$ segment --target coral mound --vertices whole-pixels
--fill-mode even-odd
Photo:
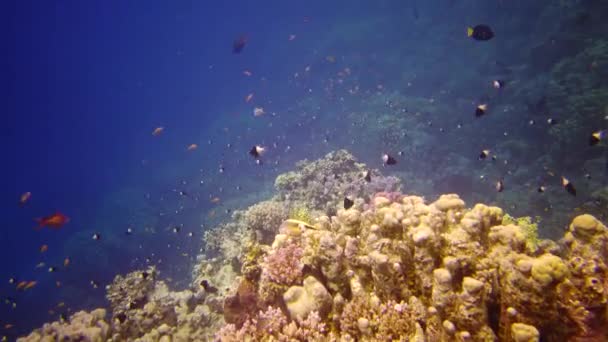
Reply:
[[[227,326],[216,335],[217,341],[230,341],[236,338],[271,340],[283,338],[287,330],[307,329],[303,323],[312,313],[326,325],[318,332],[323,340],[482,341],[561,341],[565,339],[607,338],[608,278],[606,274],[606,257],[608,234],[606,227],[592,216],[584,215],[575,218],[561,245],[536,238],[531,248],[530,219],[508,220],[501,208],[480,204],[469,210],[457,195],[449,194],[428,205],[421,197],[392,194],[386,197],[377,194],[368,205],[361,199],[349,210],[339,209],[334,217],[318,217],[316,229],[308,229],[297,235],[277,234],[265,260],[293,248],[289,255],[301,256],[301,263],[285,257],[261,263],[262,276],[255,286],[259,294],[258,313],[248,312],[243,324]],[[273,316],[262,310],[269,303],[273,306]],[[275,276],[279,268],[283,277]],[[273,331],[264,330],[273,325]]]

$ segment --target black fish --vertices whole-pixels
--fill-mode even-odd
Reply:
[[[485,104],[481,104],[476,107],[475,114],[476,117],[480,117],[484,115],[487,109],[487,105]]]
[[[344,209],[347,210],[351,208],[354,204],[354,201],[349,199],[348,197],[344,197]]]
[[[247,42],[247,37],[244,35],[243,35],[238,38],[234,40],[232,52],[235,54],[237,54],[241,53],[245,46]]]
[[[210,284],[207,280],[202,280],[200,284],[200,285],[205,291],[210,293],[214,293],[218,292],[218,289]]]
[[[479,155],[479,160],[481,160],[486,159],[489,154],[490,154],[490,150],[485,149],[487,150],[482,150],[480,154]]]
[[[397,160],[391,156],[387,154],[384,154],[382,157],[382,159],[385,165],[393,165],[397,164]]]
[[[264,147],[257,145],[255,145],[250,149],[249,154],[252,156],[257,159],[258,158],[264,153],[265,149]]]
[[[566,178],[562,176],[562,185],[568,193],[572,195],[572,196],[576,196],[576,190],[573,184]]]
[[[486,41],[491,39],[495,36],[492,30],[488,25],[480,24],[481,25],[477,25],[474,27],[468,27],[467,30],[467,35],[472,38],[479,41]]]
[[[367,170],[369,171],[366,171],[364,178],[365,181],[369,183],[370,181],[371,183],[371,171]]]

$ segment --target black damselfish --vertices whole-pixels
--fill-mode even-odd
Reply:
[[[486,41],[491,39],[494,37],[494,33],[488,25],[482,24],[479,25],[474,26],[476,27],[468,27],[467,30],[467,35],[472,38],[479,41]]]

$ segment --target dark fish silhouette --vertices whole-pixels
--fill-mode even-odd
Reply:
[[[354,201],[349,199],[348,197],[344,197],[344,209],[347,210],[351,208],[354,204]]]
[[[237,54],[241,53],[248,41],[248,40],[247,36],[243,35],[234,40],[232,52],[235,54]]]
[[[468,27],[467,30],[467,36],[479,41],[487,41],[493,38],[494,37],[494,33],[490,27],[488,25],[480,24],[481,25],[477,25],[474,27]]]

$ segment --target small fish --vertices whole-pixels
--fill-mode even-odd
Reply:
[[[46,266],[47,265],[43,262],[38,263],[35,267],[36,268],[41,268]]]
[[[16,280],[16,278],[12,277],[10,277],[8,282],[10,283],[8,284],[15,284]]]
[[[64,267],[68,267],[70,265],[71,261],[72,260],[68,257],[65,258],[63,263]]]
[[[592,133],[589,138],[589,145],[591,146],[593,146],[597,145],[600,141],[606,137],[606,132],[605,130],[601,130]]]
[[[243,73],[245,76],[249,77],[253,75],[251,71],[247,70],[244,70]]]
[[[27,284],[29,282],[25,281],[21,281],[16,285],[16,289],[19,290],[23,289]]]
[[[30,281],[22,288],[25,290],[31,289],[32,288],[36,286],[37,285],[37,281]]]
[[[153,130],[152,135],[154,136],[158,136],[162,134],[164,130],[164,127],[160,126],[158,127],[157,127]]]
[[[92,239],[97,241],[101,239],[101,234],[97,233],[95,233],[92,235]]]
[[[40,253],[46,253],[44,252],[48,251],[48,245],[44,244],[40,247],[39,251],[40,249]]]
[[[245,102],[248,103],[253,99],[254,94],[252,93],[248,94],[245,98]]]
[[[96,289],[100,286],[99,285],[96,281],[92,280],[91,279],[90,283],[93,288]]]
[[[487,108],[487,104],[481,104],[476,107],[475,114],[476,117],[480,117],[484,115],[486,112]]]
[[[193,237],[194,235],[194,233],[192,232],[188,232],[187,236],[189,237]]]
[[[254,116],[257,117],[264,115],[265,113],[264,109],[261,107],[255,107],[253,111]]]
[[[243,35],[242,35],[233,41],[233,46],[232,50],[233,54],[237,54],[241,53],[248,41],[248,40],[247,36]]]
[[[149,277],[149,273],[145,271],[140,273],[140,278],[144,279],[144,280],[148,278]]]
[[[64,225],[70,221],[70,218],[59,212],[46,217],[40,218],[36,218],[35,221],[39,223],[37,229],[41,229],[47,227],[55,229],[60,229]]]
[[[562,185],[567,192],[573,196],[576,196],[576,190],[574,186],[566,177],[562,176],[561,178],[562,182]]]
[[[345,210],[347,210],[351,208],[354,204],[354,201],[348,198],[349,197],[344,197],[344,200],[343,205]]]
[[[8,323],[4,325],[4,329],[8,329],[7,330],[12,328],[15,326],[12,324]]]
[[[549,125],[554,125],[558,123],[558,120],[557,120],[553,118],[549,118],[548,117],[547,122]]]
[[[220,202],[222,200],[218,197],[213,197],[210,201],[211,203],[216,204]]]
[[[20,206],[24,206],[30,199],[32,194],[30,193],[32,192],[24,192],[20,197],[19,204]]]
[[[371,171],[367,170],[364,176],[364,180],[369,183],[370,181],[371,183]]]
[[[486,149],[485,149],[481,151],[479,155],[479,160],[483,160],[487,158],[489,155],[490,154],[490,150]]]
[[[499,180],[495,185],[496,191],[498,192],[502,192],[504,189],[504,182],[501,180]]]
[[[492,84],[495,89],[500,89],[504,87],[505,83],[503,80],[493,80]]]
[[[292,41],[295,40],[296,36],[295,34],[290,34],[288,37],[288,41]]]
[[[492,30],[489,26],[484,24],[480,24],[473,27],[468,27],[467,30],[467,36],[479,41],[487,41],[493,38],[494,37],[494,33]]]
[[[250,149],[249,154],[252,156],[257,159],[258,158],[265,152],[265,148],[261,146],[257,145],[255,145]]]
[[[397,160],[391,156],[387,154],[383,154],[382,159],[383,163],[386,165],[393,165],[397,164]]]
[[[133,232],[132,228],[130,227],[129,226],[125,232],[126,235],[131,235]]]
[[[174,226],[172,230],[174,234],[175,232],[176,234],[180,232],[181,228],[182,227],[176,226],[175,227]]]
[[[545,192],[546,188],[546,187],[542,185],[537,188],[537,192],[541,193]]]
[[[217,288],[211,285],[208,281],[204,279],[200,282],[200,286],[207,292],[211,293],[215,293],[219,290]]]
[[[335,63],[336,61],[336,57],[332,55],[327,55],[329,56],[325,56],[327,57],[325,58],[327,62],[331,63]]]
[[[198,145],[193,143],[194,144],[192,144],[187,147],[187,151],[193,151],[197,149],[198,147]]]
[[[48,268],[48,272],[51,273],[56,272],[57,270],[57,268],[53,266],[52,266]]]

